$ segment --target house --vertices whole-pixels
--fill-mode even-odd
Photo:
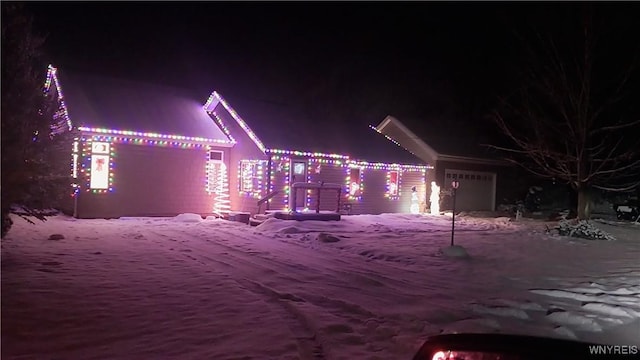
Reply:
[[[433,134],[426,139],[417,135],[398,119],[392,116],[388,116],[377,125],[376,129],[389,137],[427,163],[433,165],[434,169],[427,174],[427,184],[433,181],[444,190],[451,190],[451,183],[456,179],[459,183],[459,187],[456,191],[456,210],[466,211],[477,210],[496,210],[498,200],[513,197],[512,191],[514,182],[514,169],[508,162],[500,160],[485,147],[473,141],[466,141],[458,134],[434,127],[431,131],[423,132]],[[451,209],[452,205],[450,197],[444,197],[441,205],[442,209]]]
[[[63,209],[79,218],[110,218],[128,216],[170,216],[187,212],[205,215],[237,211],[255,214],[266,210],[365,213],[410,212],[413,187],[423,202],[427,195],[425,182],[430,166],[380,133],[372,126],[345,125],[338,129],[307,121],[288,107],[238,102],[237,110],[215,90],[205,103],[186,90],[90,75],[68,74],[50,66],[45,90],[58,96],[61,115],[65,117],[77,135],[70,151],[71,172],[73,181],[70,200]]]

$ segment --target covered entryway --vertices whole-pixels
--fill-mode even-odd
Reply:
[[[450,189],[452,180],[458,180],[460,184],[456,196],[456,210],[464,211],[479,210],[487,210],[492,211],[495,209],[496,187],[496,173],[451,169],[445,169],[445,187]]]

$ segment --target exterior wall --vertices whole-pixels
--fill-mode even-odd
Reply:
[[[411,204],[412,187],[416,186],[422,209],[424,209],[424,204],[426,193],[425,179],[421,171],[403,171],[400,175],[400,196],[396,199],[392,199],[386,196],[387,190],[387,176],[388,170],[376,169],[364,169],[363,178],[363,182],[364,186],[361,199],[357,200],[350,200],[352,207],[352,214],[370,214],[393,213],[409,213]]]
[[[76,199],[76,216],[80,218],[108,218],[124,216],[173,216],[186,212],[204,214],[210,214],[213,210],[214,196],[206,191],[206,169],[208,154],[207,147],[191,148],[152,146],[115,143],[113,153],[114,170],[113,192],[95,193],[85,191],[87,187],[86,181],[80,181],[81,188]],[[228,149],[214,147],[215,150],[222,150],[228,159]],[[84,166],[91,165],[85,160]]]
[[[397,212],[404,213],[410,212],[412,187],[416,186],[420,203],[420,211],[423,212],[429,207],[429,199],[431,188],[430,182],[427,182],[433,172],[432,170],[427,170],[425,176],[419,171],[405,171],[401,176],[401,194],[399,208]]]
[[[69,170],[68,186],[62,194],[55,194],[60,196],[60,200],[55,203],[55,208],[67,215],[72,216],[74,215],[75,207],[75,198],[73,185],[77,180],[73,178],[72,173],[73,157],[72,152],[74,139],[69,139],[68,146],[66,149],[53,149],[56,153],[55,159],[61,161],[58,165]]]
[[[427,191],[423,171],[400,171],[399,194],[398,198],[388,198],[387,193],[387,180],[388,170],[368,168],[363,169],[362,183],[363,191],[360,199],[351,199],[348,195],[349,190],[347,183],[348,169],[345,164],[341,164],[326,162],[319,162],[315,159],[306,159],[308,163],[307,170],[307,182],[317,183],[321,182],[338,184],[342,185],[341,196],[341,208],[344,209],[344,204],[349,204],[351,208],[350,214],[409,213],[411,204],[411,188],[416,185],[423,209]],[[320,211],[337,211],[337,192],[333,190],[323,190],[320,195]],[[306,191],[298,190],[297,198],[303,198],[306,205],[298,207],[299,211],[306,207],[311,211],[315,211],[317,204],[316,190]],[[274,189],[284,189],[286,185],[284,173],[287,169],[274,173]],[[284,197],[280,194],[272,199],[271,210],[278,209],[276,206],[287,199],[285,192],[283,190]]]
[[[309,182],[323,182],[330,184],[340,184],[342,187],[340,197],[340,208],[346,201],[346,170],[342,165],[317,163],[312,161],[309,168]],[[338,196],[336,190],[323,190],[320,194],[320,211],[336,211],[338,208]],[[310,192],[307,203],[310,210],[316,210],[318,200],[316,190]]]
[[[261,151],[253,141],[238,124],[234,118],[219,104],[214,111],[213,117],[217,116],[222,122],[236,141],[236,143],[231,149],[229,155],[229,191],[232,211],[240,211],[253,213],[257,212],[257,203],[258,199],[253,196],[248,195],[240,191],[240,173],[239,168],[241,160],[267,160],[267,156]],[[265,188],[261,197],[267,194]]]
[[[513,175],[512,177],[513,168],[508,166],[502,166],[482,164],[447,161],[442,161],[438,160],[435,166],[435,181],[440,186],[442,191],[451,189],[450,183],[445,180],[445,170],[449,169],[473,171],[493,173],[496,175],[496,208],[501,199],[509,197],[513,189]],[[450,196],[444,195],[441,202],[441,210],[452,210],[452,200]]]
[[[271,188],[278,193],[269,201],[269,204],[265,204],[261,210],[281,210],[285,209],[288,205],[287,191],[286,191],[285,187],[288,182],[289,164],[289,159],[282,159],[276,156],[272,156],[271,175]]]
[[[432,189],[432,182],[436,182],[437,185],[441,186],[441,182],[436,181],[436,173],[435,169],[427,170],[425,183],[426,183],[425,205],[426,209],[430,209],[431,207],[430,201],[430,197]],[[442,196],[442,190],[444,189],[441,189],[441,198]]]

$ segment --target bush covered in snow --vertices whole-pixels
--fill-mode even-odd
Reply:
[[[601,230],[596,227],[591,223],[585,220],[581,220],[577,222],[568,220],[564,220],[559,222],[559,224],[556,229],[560,235],[565,236],[575,237],[592,240],[604,240],[611,241],[616,240],[613,236]]]

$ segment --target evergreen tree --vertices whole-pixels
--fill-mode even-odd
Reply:
[[[48,210],[57,207],[64,196],[69,196],[70,192],[71,141],[73,134],[69,129],[66,119],[60,108],[57,93],[53,91],[43,92],[47,73],[41,49],[45,39],[32,31],[32,18],[26,13],[22,4],[2,2],[2,71],[1,94],[2,98],[1,117],[1,141],[2,151],[1,194],[2,238],[6,235],[13,223],[9,215],[12,211],[30,222],[33,217],[44,221]]]

